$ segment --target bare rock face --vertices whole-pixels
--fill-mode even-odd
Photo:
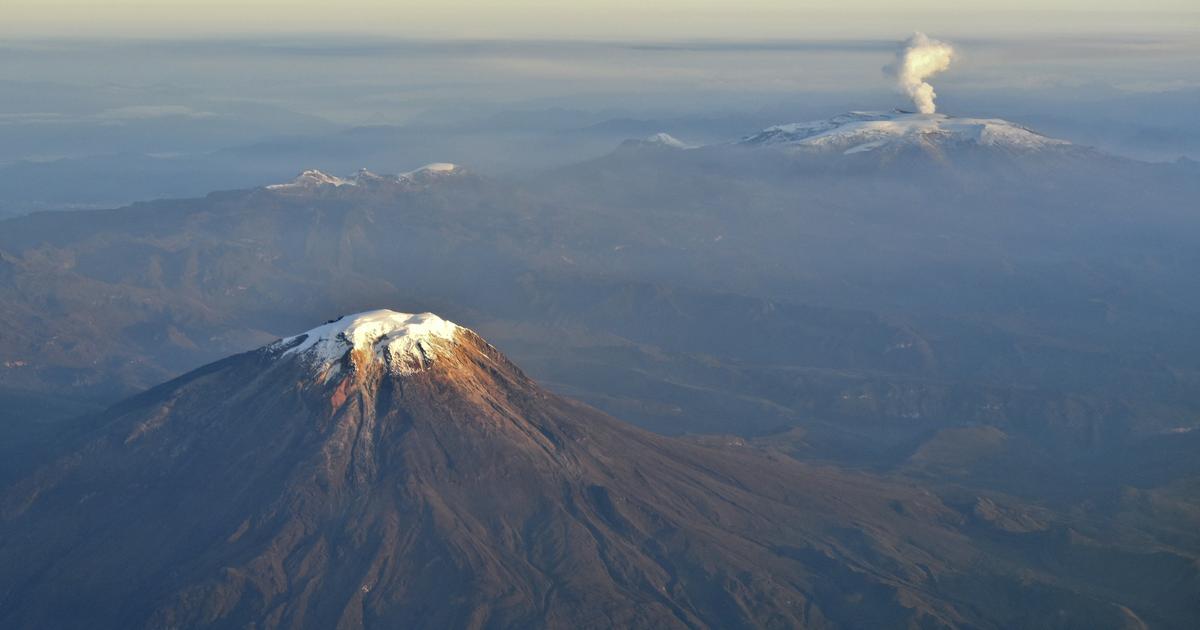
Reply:
[[[542,390],[479,335],[434,316],[375,311],[341,319],[243,355],[216,362],[120,404],[96,419],[94,432],[37,473],[5,491],[0,509],[0,626],[5,628],[718,627],[947,627],[1018,624],[1041,610],[1015,610],[987,587],[1046,594],[1060,621],[1110,628],[1138,621],[1133,611],[1094,599],[1059,596],[1035,571],[1012,577],[961,533],[968,519],[919,488],[778,458],[743,447],[714,447],[653,435]]]

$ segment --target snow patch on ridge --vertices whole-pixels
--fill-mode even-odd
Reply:
[[[661,132],[650,136],[644,140],[647,144],[658,145],[678,149],[690,149],[695,147],[682,141],[666,132]]]
[[[641,139],[628,139],[621,144],[621,148],[648,149],[660,150],[664,149],[673,150],[689,150],[699,148],[699,147],[684,142],[666,132],[660,132]]]
[[[282,356],[296,355],[306,358],[317,374],[330,374],[347,354],[353,351],[364,351],[375,360],[385,365],[389,373],[397,375],[411,374],[425,369],[432,361],[445,352],[445,343],[453,341],[460,327],[431,313],[411,314],[382,309],[345,316],[296,336],[284,339],[271,346],[275,348],[288,347]]]
[[[458,171],[461,167],[452,163],[431,163],[412,171],[402,174],[398,177],[403,178],[412,179],[417,177],[438,174],[448,174]]]

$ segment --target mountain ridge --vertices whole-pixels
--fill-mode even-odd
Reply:
[[[457,164],[438,162],[428,164],[417,169],[391,176],[377,174],[365,168],[360,169],[352,178],[342,178],[317,169],[306,169],[289,182],[271,184],[261,187],[266,190],[285,193],[304,193],[327,187],[338,188],[374,184],[413,185],[429,184],[446,177],[465,174],[465,169]]]

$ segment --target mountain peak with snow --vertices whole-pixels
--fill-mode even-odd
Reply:
[[[696,146],[684,142],[666,132],[660,132],[641,139],[630,139],[625,141],[622,145],[624,147],[638,149],[638,148],[684,150],[697,148]]]
[[[306,170],[289,182],[269,185],[264,188],[268,190],[284,193],[302,194],[326,188],[356,187],[362,185],[392,184],[412,188],[434,183],[452,175],[459,175],[467,172],[462,166],[449,163],[432,163],[411,171],[394,175],[379,175],[365,168],[360,169],[349,179],[339,177],[314,169]]]
[[[438,162],[425,165],[417,169],[399,175],[400,180],[421,181],[443,177],[449,175],[462,173],[463,169],[461,166],[451,163]]]
[[[387,181],[389,178],[385,176],[375,173],[366,168],[360,168],[355,174],[351,181],[356,185],[360,185],[366,183]]]
[[[648,137],[643,140],[644,144],[654,145],[677,149],[685,149],[694,148],[694,146],[686,143],[666,132],[659,132]]]
[[[307,169],[289,182],[266,186],[270,190],[306,190],[326,186],[340,187],[353,184],[355,182],[337,177],[316,169]]]
[[[997,119],[955,117],[942,114],[923,114],[897,110],[890,112],[851,112],[823,120],[773,126],[736,143],[743,146],[767,146],[849,154],[909,147],[942,148],[957,146],[975,146],[1022,151],[1035,151],[1068,146],[1070,142],[1045,136],[1013,122]]]
[[[356,365],[361,361],[373,362],[383,366],[388,373],[395,375],[411,374],[426,369],[440,356],[445,354],[462,328],[431,313],[411,314],[382,309],[343,316],[299,335],[280,340],[267,348],[284,351],[280,357],[295,356],[305,360],[313,371],[326,377],[335,374],[348,354]]]

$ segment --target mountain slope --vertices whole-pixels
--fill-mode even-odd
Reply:
[[[97,420],[95,432],[54,462],[5,492],[0,513],[0,624],[8,628],[117,627],[724,627],[1005,626],[1048,617],[1047,626],[1135,627],[1139,614],[1169,615],[1186,595],[1167,585],[1158,593],[1160,608],[1137,601],[1138,613],[1084,585],[1077,593],[1037,567],[1018,570],[971,542],[969,517],[921,489],[766,455],[752,450],[716,449],[653,435],[543,391],[478,335],[433,316],[378,311],[352,316],[193,372],[110,409]],[[1194,583],[1196,570],[1181,557],[1160,553],[1142,562],[1161,563]],[[1015,610],[998,600],[992,588],[1028,604]]]

